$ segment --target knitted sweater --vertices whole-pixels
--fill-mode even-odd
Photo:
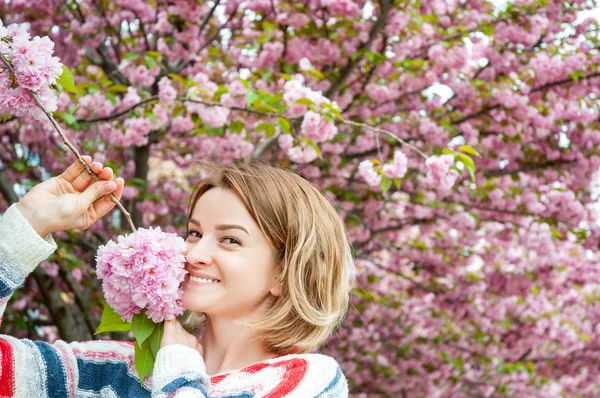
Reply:
[[[152,375],[146,379],[142,387],[134,365],[134,352],[132,342],[98,341],[67,343],[61,340],[51,344],[40,341],[20,340],[7,335],[0,335],[0,398],[9,397],[35,398],[40,397],[216,397],[302,397],[346,397],[348,393],[347,383],[335,359],[319,354],[287,355],[254,364],[244,368],[211,376],[207,375],[203,358],[196,350],[183,345],[169,345],[159,350]],[[14,290],[21,285],[30,272],[57,248],[50,234],[42,240],[13,204],[0,220],[0,322],[8,301]]]

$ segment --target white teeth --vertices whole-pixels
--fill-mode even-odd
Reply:
[[[190,275],[189,279],[192,281],[204,283],[216,283],[220,282],[218,280],[208,279],[197,277]]]

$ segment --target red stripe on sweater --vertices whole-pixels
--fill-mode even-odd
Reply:
[[[285,371],[279,384],[267,395],[265,395],[265,398],[279,398],[293,391],[300,383],[303,379],[308,369],[308,364],[306,360],[301,358],[292,359],[270,363],[261,362],[242,369],[241,372],[252,374],[258,372],[267,367],[279,368],[283,367]],[[217,384],[230,374],[226,374],[224,375],[219,375],[211,378],[211,384]]]
[[[14,397],[15,392],[14,357],[13,348],[10,343],[0,338],[1,371],[0,374],[0,396],[5,397]]]

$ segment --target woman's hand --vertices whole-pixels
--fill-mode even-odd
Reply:
[[[39,235],[43,237],[52,232],[71,229],[86,229],[110,211],[115,205],[107,195],[112,193],[119,199],[123,191],[124,181],[121,177],[113,181],[113,170],[107,167],[103,167],[101,163],[97,162],[90,163],[92,159],[88,156],[82,156],[84,160],[99,177],[100,181],[95,182],[92,176],[87,173],[82,165],[77,161],[72,164],[61,174],[35,186],[17,203],[17,208],[30,223]]]
[[[203,356],[203,348],[195,336],[187,332],[181,325],[178,320],[164,320],[164,331],[160,346],[160,348],[173,344],[181,344],[187,346],[196,350]]]

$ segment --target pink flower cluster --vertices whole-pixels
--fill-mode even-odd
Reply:
[[[454,185],[459,175],[456,170],[450,170],[450,168],[454,162],[454,156],[447,154],[448,155],[434,156],[429,157],[426,161],[427,170],[426,181],[429,185],[437,190],[438,195],[442,197],[447,196]]]
[[[366,160],[359,163],[358,173],[365,181],[370,187],[377,187],[380,185],[382,177],[378,172],[374,169],[373,164],[370,160]]]
[[[307,106],[303,104],[298,104],[296,101],[300,99],[305,98],[313,102],[318,108],[324,103],[329,103],[330,101],[319,92],[315,91],[303,85],[303,77],[300,76],[288,81],[284,85],[284,92],[283,99],[287,105],[287,112],[290,117],[297,117],[303,115],[307,110]]]
[[[159,100],[166,105],[171,105],[174,101],[177,95],[177,91],[172,85],[171,80],[165,76],[158,83],[158,92]]]
[[[396,150],[394,153],[394,157],[391,163],[386,164],[382,167],[382,171],[385,176],[392,179],[399,178],[403,178],[408,170],[408,166],[407,164],[408,160],[406,156],[402,151]]]
[[[49,38],[36,36],[32,39],[27,31],[22,27],[15,24],[4,27],[0,20],[0,51],[11,63],[15,72],[14,77],[10,75],[8,70],[3,68],[3,73],[0,74],[0,114],[13,114],[17,116],[29,116],[39,120],[45,117],[43,112],[34,101],[28,90],[35,92],[39,97],[42,103],[51,113],[57,109],[57,95],[50,87],[62,73],[62,66],[58,58],[53,56],[54,44]]]
[[[303,121],[301,125],[301,134],[306,137],[316,142],[323,142],[332,139],[338,131],[336,126],[323,116],[313,111],[309,111],[305,113]]]
[[[103,282],[104,295],[108,304],[126,321],[131,321],[133,316],[146,310],[146,316],[156,323],[173,319],[184,311],[181,301],[182,291],[179,287],[186,274],[184,267],[185,259],[183,252],[185,248],[185,242],[181,238],[174,234],[162,232],[160,228],[152,228],[146,229],[140,228],[134,233],[124,236],[119,236],[117,242],[111,241],[99,248],[96,258],[97,262],[97,275]]]

